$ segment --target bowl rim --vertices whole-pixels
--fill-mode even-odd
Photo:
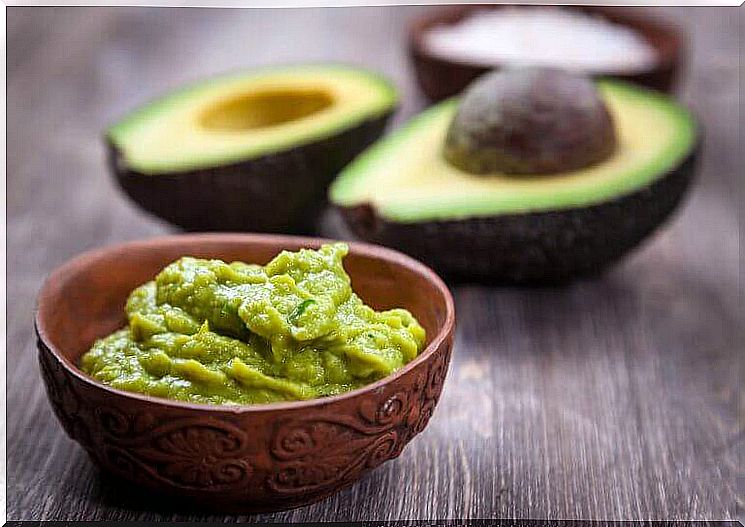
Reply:
[[[666,18],[657,19],[645,17],[639,9],[622,5],[618,6],[577,4],[559,4],[552,6],[580,11],[601,16],[617,24],[634,29],[656,51],[658,60],[650,66],[642,69],[626,71],[611,69],[587,73],[592,76],[610,76],[619,75],[638,76],[673,67],[680,61],[685,38],[684,30],[678,25],[672,23]],[[432,53],[424,41],[425,33],[431,28],[441,25],[452,25],[470,13],[482,9],[534,7],[534,4],[493,4],[478,2],[471,4],[458,4],[445,6],[431,11],[413,19],[407,27],[409,46],[412,52],[450,66],[489,70],[505,66],[504,62],[491,64],[480,62],[449,58]],[[650,32],[654,32],[664,38],[668,43],[665,47],[661,47],[650,41],[646,34]]]
[[[296,401],[286,401],[245,405],[218,405],[181,401],[117,389],[99,382],[83,372],[53,345],[41,317],[42,306],[47,302],[52,282],[57,282],[79,267],[111,254],[134,249],[141,251],[157,246],[179,245],[193,241],[205,241],[243,243],[257,242],[301,245],[311,247],[342,240],[320,237],[313,237],[272,234],[242,233],[233,232],[229,233],[193,233],[159,236],[114,244],[82,252],[53,269],[47,276],[38,292],[34,313],[34,326],[38,339],[60,365],[80,382],[109,394],[147,403],[166,406],[175,409],[228,414],[262,413],[286,410],[306,409],[323,406],[366,395],[380,390],[386,385],[402,377],[422,363],[430,359],[455,332],[455,305],[451,292],[440,277],[426,265],[411,257],[390,248],[358,241],[344,241],[355,254],[405,267],[421,275],[439,291],[445,301],[445,320],[431,340],[415,358],[393,373],[365,386],[336,395]]]

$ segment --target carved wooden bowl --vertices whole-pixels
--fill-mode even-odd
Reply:
[[[445,59],[429,52],[424,42],[424,33],[435,26],[455,24],[476,10],[491,9],[502,9],[503,5],[462,4],[434,10],[415,20],[409,28],[408,51],[414,67],[417,80],[422,91],[430,101],[438,101],[458,94],[476,78],[491,69],[498,69],[500,65],[490,66]],[[683,64],[685,37],[681,30],[672,26],[653,20],[643,12],[623,8],[599,6],[582,6],[572,5],[561,8],[579,10],[604,17],[612,22],[634,28],[657,51],[658,63],[649,69],[625,73],[609,71],[601,75],[640,84],[662,91],[669,92],[673,90],[677,75]]]
[[[308,401],[244,406],[214,406],[184,403],[121,391],[100,384],[79,371],[77,361],[95,340],[125,325],[123,306],[130,290],[152,278],[162,267],[184,254],[265,264],[282,249],[317,248],[324,240],[274,235],[230,234],[187,234],[127,243],[82,254],[54,271],[40,292],[35,320],[41,369],[51,405],[68,435],[82,445],[98,466],[146,489],[188,498],[190,502],[224,511],[262,512],[291,508],[322,499],[348,485],[382,463],[398,456],[408,442],[425,428],[438,401],[449,364],[454,328],[454,304],[448,289],[432,271],[416,261],[393,250],[354,242],[344,264],[352,279],[353,289],[368,303],[378,309],[397,307],[409,308],[427,330],[428,346],[416,359],[391,376],[347,394]]]

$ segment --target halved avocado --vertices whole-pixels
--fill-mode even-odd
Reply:
[[[599,271],[642,240],[670,214],[680,200],[691,179],[698,142],[696,122],[689,112],[667,96],[618,81],[600,81],[597,86],[614,122],[617,145],[604,161],[571,171],[525,176],[493,172],[488,174],[468,172],[447,161],[442,153],[446,138],[460,101],[453,99],[431,107],[400,130],[372,146],[343,170],[330,189],[330,201],[341,209],[354,233],[364,239],[396,247],[422,259],[449,277],[515,283],[553,283]]]
[[[266,69],[212,79],[178,90],[134,111],[106,131],[112,167],[121,186],[131,198],[151,213],[188,230],[245,230],[275,232],[312,231],[318,213],[324,203],[327,186],[338,171],[381,134],[398,101],[396,91],[389,81],[371,72],[341,65],[301,65]]]

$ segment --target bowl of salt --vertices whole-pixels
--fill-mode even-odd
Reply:
[[[673,91],[684,60],[685,36],[681,29],[637,11],[622,8],[591,6],[535,6],[481,5],[469,4],[437,9],[414,21],[409,30],[409,52],[421,90],[430,101],[438,101],[457,94],[477,77],[489,70],[510,66],[549,66],[576,71],[596,77],[613,77],[667,92]]]

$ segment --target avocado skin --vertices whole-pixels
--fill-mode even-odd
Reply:
[[[311,233],[315,231],[318,219],[326,203],[326,189],[337,173],[359,153],[381,136],[395,107],[385,114],[365,121],[334,136],[242,162],[207,169],[161,174],[144,174],[127,167],[120,150],[107,139],[109,165],[120,187],[135,203],[148,212],[188,231],[242,231],[296,233]]]
[[[372,206],[366,205],[340,209],[354,234],[365,240],[393,247],[422,260],[449,280],[521,285],[554,285],[566,283],[576,278],[599,273],[640,243],[670,216],[682,199],[693,178],[699,149],[698,144],[680,165],[644,188],[618,198],[586,207],[552,211],[499,215],[468,219],[409,223],[394,222],[378,217]]]

